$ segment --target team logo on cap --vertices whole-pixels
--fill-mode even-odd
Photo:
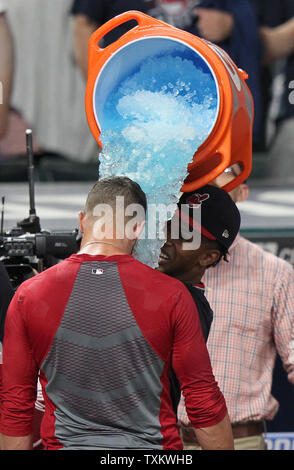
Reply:
[[[229,234],[228,230],[225,230],[222,235],[222,237],[226,238],[227,240],[229,238]]]
[[[187,198],[186,202],[190,207],[197,206],[201,206],[203,202],[210,198],[210,195],[206,193],[207,194],[201,194],[197,193],[192,195]]]

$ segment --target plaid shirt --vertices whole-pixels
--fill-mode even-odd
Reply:
[[[207,287],[206,296],[214,312],[214,316],[207,345],[210,354],[213,371],[226,400],[229,414],[232,423],[273,418],[278,409],[278,403],[271,394],[272,377],[277,351],[281,357],[290,382],[294,383],[294,270],[290,264],[263,250],[258,246],[238,236],[231,249],[229,263],[222,261],[215,267],[207,270],[203,281]],[[184,424],[189,424],[182,397],[179,407],[179,420]]]

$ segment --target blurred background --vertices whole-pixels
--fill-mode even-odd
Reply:
[[[43,229],[73,229],[77,227],[77,213],[83,207],[85,195],[98,177],[98,147],[89,130],[84,109],[84,98],[87,75],[87,47],[90,36],[99,26],[114,16],[128,10],[138,10],[218,44],[228,52],[237,65],[249,74],[248,84],[255,102],[253,154],[253,170],[248,182],[250,189],[249,199],[240,205],[243,235],[294,265],[294,0],[218,0],[210,1],[140,0],[117,1],[75,0],[0,0],[0,81],[1,85],[0,128],[0,197],[5,197],[3,228],[7,231],[28,214],[29,200],[25,131],[28,127],[33,130],[37,212]],[[269,423],[269,431],[294,431],[294,393],[283,374],[278,359],[274,392],[281,404],[279,413],[273,422]]]

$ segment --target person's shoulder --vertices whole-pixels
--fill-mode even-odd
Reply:
[[[248,248],[253,256],[259,256],[262,260],[264,265],[277,269],[291,273],[293,272],[293,266],[287,261],[279,257],[275,254],[267,250],[258,244],[251,241],[241,236],[239,243],[244,246],[248,247]]]
[[[136,266],[142,273],[145,277],[147,284],[153,284],[155,288],[167,289],[175,291],[176,290],[180,292],[187,292],[186,286],[180,281],[166,274],[161,272],[156,269],[144,264],[137,260],[135,260]]]
[[[194,285],[184,283],[185,288],[189,291],[194,299],[205,299],[207,303],[208,302],[205,295],[205,289],[204,287],[202,288],[195,287]]]
[[[18,287],[17,292],[20,294],[24,294],[29,291],[32,291],[32,289],[44,283],[48,283],[51,279],[57,282],[57,275],[56,277],[57,272],[68,266],[68,262],[71,258],[68,258],[48,268],[41,272],[37,273],[33,276],[25,281]]]

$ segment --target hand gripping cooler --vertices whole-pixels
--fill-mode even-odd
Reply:
[[[121,82],[135,74],[139,66],[150,57],[162,57],[175,48],[178,54],[193,60],[194,64],[208,74],[217,94],[217,106],[209,127],[207,136],[196,151],[188,167],[188,175],[182,187],[182,192],[189,192],[207,184],[223,172],[226,168],[235,163],[241,163],[242,173],[223,188],[230,192],[250,175],[252,167],[252,132],[254,112],[252,96],[245,82],[247,73],[237,68],[226,52],[217,46],[137,11],[129,11],[114,18],[103,25],[92,35],[89,44],[89,59],[88,78],[86,90],[86,113],[90,129],[98,144],[102,149],[101,133],[107,120],[105,109],[108,99]],[[99,46],[99,42],[108,32],[131,20],[135,20],[138,24],[104,49]]]

